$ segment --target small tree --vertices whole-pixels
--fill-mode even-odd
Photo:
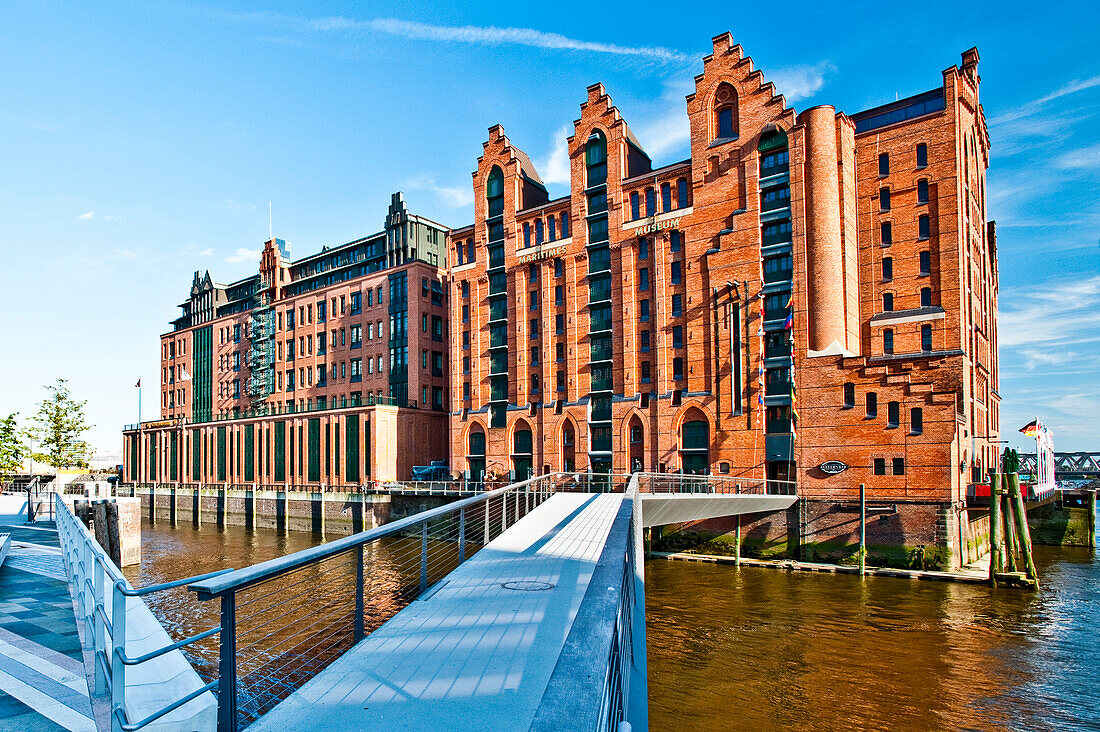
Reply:
[[[56,384],[47,386],[48,397],[41,402],[36,418],[36,424],[32,432],[38,442],[43,461],[56,469],[64,467],[85,467],[89,465],[90,447],[82,438],[83,434],[90,426],[85,422],[84,409],[87,401],[75,401],[69,392],[66,379],[58,378]]]
[[[21,468],[29,452],[29,448],[23,441],[24,434],[18,429],[16,418],[18,413],[11,413],[6,418],[0,419],[0,474],[8,474],[18,472]]]

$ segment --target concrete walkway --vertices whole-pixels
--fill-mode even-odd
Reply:
[[[414,602],[256,722],[250,729],[260,732],[273,732],[291,729],[348,730],[372,729],[391,730],[528,730],[588,586],[623,494],[555,494],[467,561],[421,599]],[[549,583],[550,589],[508,589],[504,585],[511,582]]]
[[[95,730],[80,640],[56,532],[50,524],[40,523],[33,527],[14,523],[7,525],[0,524],[0,533],[11,533],[12,549],[0,569],[0,730],[36,731],[41,730]]]

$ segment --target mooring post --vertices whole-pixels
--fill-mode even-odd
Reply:
[[[861,577],[865,575],[866,565],[866,491],[865,484],[859,483],[860,509],[860,537],[859,560],[859,573]]]
[[[1015,502],[1017,535],[1028,577],[1035,582],[1035,587],[1038,588],[1038,579],[1033,557],[1029,529],[1027,523],[1026,509],[1019,485],[1019,477],[1017,472],[1012,472],[1007,475],[1012,496]]]
[[[997,587],[997,581],[996,574],[1001,571],[1001,501],[1000,494],[1001,474],[997,472],[990,472],[990,508],[989,523],[990,551],[989,582],[992,587]]]
[[[1002,509],[1002,515],[1004,523],[1003,532],[1005,539],[1005,555],[1007,567],[1007,571],[1013,573],[1017,571],[1016,557],[1020,555],[1019,543],[1015,527],[1015,510],[1011,497],[1006,494],[1001,497],[1005,503]]]
[[[735,564],[739,566],[741,558],[741,543],[742,539],[741,534],[741,516],[740,513],[737,517],[737,521],[735,539]]]
[[[1087,515],[1088,524],[1089,546],[1096,549],[1097,543],[1097,529],[1096,525],[1097,515],[1097,491],[1095,489],[1087,491],[1088,517]]]

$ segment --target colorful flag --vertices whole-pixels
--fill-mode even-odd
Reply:
[[[1036,437],[1040,431],[1040,426],[1037,420],[1033,420],[1018,431],[1030,437]]]
[[[793,313],[787,315],[787,317],[784,324],[784,328],[790,330],[793,326]]]
[[[141,386],[141,382],[140,377],[139,379],[135,385],[135,388],[140,388]]]

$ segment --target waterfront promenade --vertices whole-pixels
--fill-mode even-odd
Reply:
[[[23,526],[23,517],[15,515],[25,500],[3,495],[0,499],[0,534],[11,534],[11,550],[0,568],[0,729],[27,732],[54,730],[95,731],[95,727],[81,643],[56,532],[51,522],[39,522],[35,527]]]

